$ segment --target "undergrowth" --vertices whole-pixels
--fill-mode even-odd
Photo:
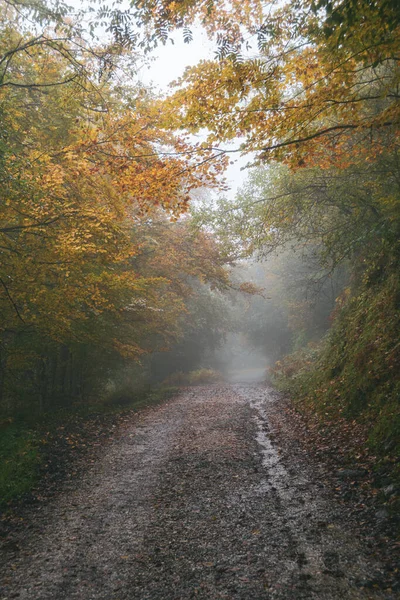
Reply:
[[[221,380],[222,376],[220,372],[209,368],[202,368],[200,369],[194,370],[187,373],[181,372],[176,372],[172,374],[164,381],[164,385],[177,385],[184,386],[199,385],[211,383],[215,383]]]
[[[8,421],[1,424],[0,431],[0,503],[4,504],[12,499],[25,493],[34,485],[41,460],[37,432],[21,423],[16,423]]]
[[[272,371],[272,377],[276,385],[282,390],[288,391],[301,409],[318,415],[321,420],[329,421],[343,419],[365,424],[368,432],[368,446],[380,460],[392,462],[396,473],[400,477],[400,469],[396,460],[400,453],[400,287],[398,274],[393,272],[382,281],[372,281],[366,276],[357,293],[351,295],[349,289],[340,300],[330,332],[319,344],[313,344],[286,357],[277,363]]]

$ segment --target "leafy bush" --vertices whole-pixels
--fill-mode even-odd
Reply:
[[[164,380],[163,385],[173,386],[175,385],[179,386],[198,385],[210,383],[214,383],[220,381],[222,377],[221,373],[213,369],[201,368],[202,369],[195,370],[188,373],[178,372],[171,374],[168,378]]]
[[[188,375],[188,381],[189,385],[194,385],[210,383],[215,383],[221,380],[222,376],[221,373],[213,369],[202,368],[197,370],[191,371]]]

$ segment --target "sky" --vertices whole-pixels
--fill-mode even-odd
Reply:
[[[173,36],[174,44],[169,42],[165,46],[161,45],[153,54],[153,59],[149,66],[143,66],[140,71],[139,76],[142,82],[147,85],[151,84],[162,93],[168,93],[170,83],[182,75],[187,66],[191,66],[196,64],[202,59],[212,58],[214,53],[213,49],[214,47],[205,34],[200,28],[195,27],[193,30],[193,41],[188,44],[183,43],[182,33],[178,32]],[[232,164],[228,167],[226,175],[229,191],[223,194],[231,198],[233,198],[237,190],[244,182],[247,176],[245,171],[240,169],[249,162],[249,158],[234,155],[231,160]]]
[[[152,83],[163,92],[167,92],[169,83],[181,75],[187,66],[191,66],[197,64],[199,60],[213,57],[213,47],[204,32],[199,27],[193,28],[194,40],[190,43],[186,45],[183,41],[181,32],[176,32],[172,37],[175,43],[168,42],[164,45],[160,45],[152,54],[154,58],[149,68],[143,67],[140,74],[144,83]]]

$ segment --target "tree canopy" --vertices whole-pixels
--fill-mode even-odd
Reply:
[[[254,152],[259,161],[280,160],[294,168],[316,165],[324,168],[332,164],[343,167],[359,159],[371,160],[383,151],[396,146],[399,120],[398,84],[399,22],[398,8],[391,2],[334,3],[328,2],[315,3],[294,1],[283,4],[270,3],[261,15],[248,5],[250,18],[241,24],[239,37],[224,51],[222,47],[214,60],[203,61],[188,70],[176,83],[178,89],[169,101],[176,109],[176,123],[194,132],[207,128],[210,133],[208,139],[210,145],[224,149],[223,142],[241,140],[239,151]]]

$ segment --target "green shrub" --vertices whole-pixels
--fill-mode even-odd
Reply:
[[[0,505],[3,505],[13,498],[20,496],[30,490],[37,479],[39,466],[41,461],[37,436],[32,430],[27,429],[18,423],[9,422],[1,424],[0,433]]]
[[[191,371],[188,375],[188,381],[189,385],[195,385],[211,383],[215,383],[221,380],[222,376],[217,370],[211,369],[202,368],[197,370]]]
[[[197,370],[191,371],[189,373],[177,372],[174,373],[164,380],[163,385],[174,386],[183,386],[198,385],[219,382],[222,378],[221,373],[213,369],[206,368],[202,368]]]

